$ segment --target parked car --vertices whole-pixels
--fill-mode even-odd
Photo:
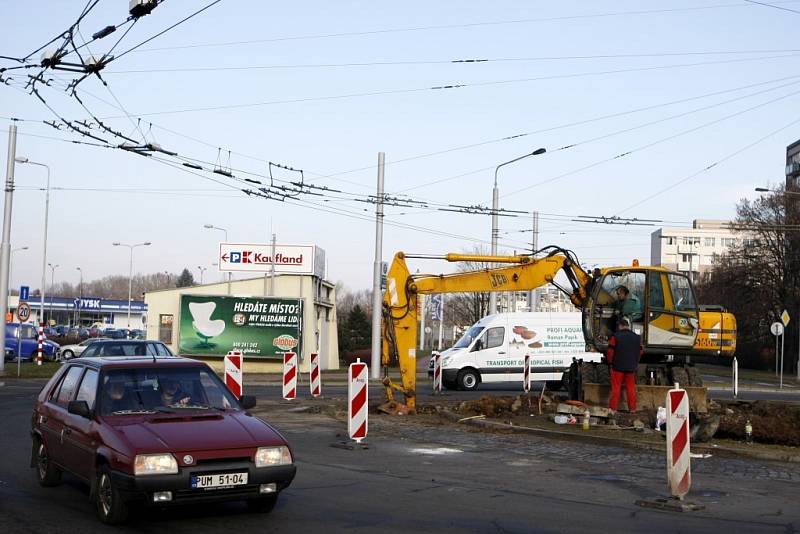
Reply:
[[[98,326],[94,325],[88,329],[89,336],[92,337],[101,337],[103,332],[103,329]]]
[[[146,334],[144,330],[138,329],[134,329],[130,331],[130,338],[133,339],[146,339]]]
[[[65,470],[91,486],[90,494],[100,521],[111,524],[124,522],[130,503],[139,502],[160,507],[198,502],[245,500],[253,511],[270,512],[277,502],[279,493],[290,485],[296,473],[291,448],[282,435],[267,423],[247,412],[255,403],[255,397],[245,396],[237,400],[208,365],[199,361],[174,357],[138,357],[115,359],[81,357],[64,364],[40,392],[33,409],[32,426],[32,462],[39,484],[46,487],[58,485]]]
[[[7,323],[5,335],[6,337],[6,350],[5,359],[15,361],[18,354],[18,345],[22,361],[30,361],[35,358],[38,352],[38,333],[34,325],[22,323],[21,328],[19,323]],[[45,338],[42,345],[45,360],[55,361],[60,357],[60,345]]]
[[[129,356],[173,356],[172,352],[163,343],[156,341],[135,340],[97,339],[86,348],[81,357]]]
[[[79,357],[85,350],[89,345],[97,341],[101,340],[106,338],[90,338],[77,344],[67,345],[63,345],[61,348],[61,359],[66,360],[72,359],[74,357]]]
[[[58,332],[55,328],[51,327],[44,327],[43,330],[44,335],[48,337],[59,337],[59,333]]]
[[[58,325],[53,329],[55,330],[57,335],[62,337],[66,337],[70,329],[70,327],[65,325]]]

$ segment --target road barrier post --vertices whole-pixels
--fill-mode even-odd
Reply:
[[[319,353],[312,353],[310,357],[310,390],[311,396],[315,398],[321,396],[321,377],[319,365]]]
[[[434,394],[440,395],[442,390],[442,383],[441,354],[438,352],[434,352],[433,357],[434,361],[433,388]]]
[[[732,364],[732,370],[733,392],[733,397],[736,398],[738,397],[738,359],[734,356]]]
[[[524,358],[523,381],[523,388],[525,393],[530,393],[530,354],[525,354]]]
[[[368,367],[366,363],[361,362],[360,358],[349,366],[348,377],[348,431],[350,438],[360,444],[362,440],[366,438],[368,430]]]
[[[689,402],[687,392],[680,388],[679,384],[675,382],[675,387],[667,393],[666,399],[667,417],[667,439],[666,443],[667,451],[667,465],[668,485],[672,496],[680,500],[688,493],[691,485],[690,458],[689,409]]]
[[[241,399],[243,388],[243,356],[241,351],[229,351],[224,359],[225,377],[225,384],[237,399]]]
[[[283,398],[286,400],[291,400],[296,398],[297,368],[297,355],[293,352],[284,352],[283,379]]]
[[[37,361],[37,365],[40,366],[43,364],[43,354],[44,322],[39,322],[38,342]],[[18,357],[22,357],[19,354]]]

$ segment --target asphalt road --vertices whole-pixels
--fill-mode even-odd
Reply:
[[[278,387],[263,387],[257,410],[285,434],[295,449],[298,474],[292,486],[282,494],[276,509],[269,515],[250,514],[240,503],[166,510],[143,509],[134,514],[129,524],[117,529],[106,528],[95,519],[86,487],[69,477],[57,488],[41,488],[28,464],[29,448],[28,426],[31,407],[39,385],[17,381],[0,388],[3,423],[0,446],[0,532],[168,532],[172,534],[206,532],[404,532],[620,532],[716,532],[727,530],[747,532],[794,532],[800,525],[800,513],[796,504],[800,498],[800,466],[746,460],[706,459],[693,463],[694,483],[690,499],[707,506],[705,511],[682,514],[650,510],[634,505],[636,499],[651,499],[665,494],[664,458],[658,454],[602,445],[563,442],[530,436],[486,434],[459,427],[443,427],[421,418],[371,417],[368,449],[349,450],[330,446],[342,442],[345,424],[322,414],[303,413],[297,409],[313,403],[302,398],[289,404],[276,399]]]

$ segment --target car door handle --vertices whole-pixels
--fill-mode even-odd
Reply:
[[[506,354],[505,351],[499,351],[498,353],[499,355],[503,355]]]
[[[65,434],[70,434],[72,433],[72,429],[68,427],[65,427],[64,430]]]

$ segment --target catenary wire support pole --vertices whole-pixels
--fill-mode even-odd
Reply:
[[[276,235],[274,232],[271,237],[271,244],[270,263],[271,261],[270,275],[269,296],[275,296],[275,267],[276,245]]]
[[[371,378],[376,379],[380,378],[381,348],[381,321],[382,309],[381,278],[382,250],[383,224],[384,213],[383,209],[384,189],[385,152],[378,152],[378,161],[377,192],[376,216],[375,253],[373,274],[372,315],[371,371]]]
[[[4,211],[2,235],[2,242],[0,246],[0,317],[5,321],[8,308],[8,298],[10,255],[10,239],[11,231],[13,194],[17,131],[16,125],[12,124],[9,128],[9,134],[7,164],[7,172],[5,188]],[[4,374],[4,368],[6,336],[2,335],[0,341],[0,375]]]
[[[532,243],[531,241],[532,249],[531,249],[533,255],[538,249],[539,219],[539,211],[533,211],[532,222]],[[538,290],[529,290],[528,297],[528,311],[533,312],[537,311],[538,303]]]
[[[420,294],[417,298],[419,299],[419,305],[421,312],[420,328],[419,339],[419,350],[424,350],[425,344],[425,332],[426,324],[425,326],[426,310],[426,299],[424,294]]]
[[[50,187],[50,181],[51,173],[49,165],[31,161],[25,157],[14,158],[16,162],[44,167],[47,173],[45,201],[44,226],[42,265],[40,296],[39,327],[39,337],[43,337],[43,330],[45,322],[44,313],[44,309],[46,286],[47,252],[48,230]],[[37,364],[41,366],[43,358],[43,354],[40,346],[37,355]]]
[[[445,314],[445,294],[443,293],[440,295],[441,299],[441,310],[439,319],[438,338],[438,343],[437,347],[440,352],[442,351],[443,337],[443,325]]]

